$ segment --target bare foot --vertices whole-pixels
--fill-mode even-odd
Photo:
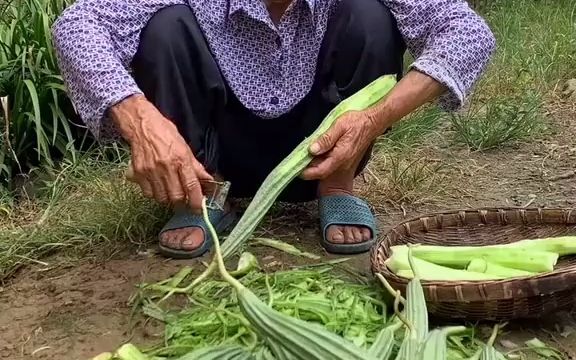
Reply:
[[[198,248],[203,244],[205,236],[204,237],[204,232],[201,228],[195,227],[188,228],[184,228],[164,231],[160,238],[160,243],[164,246],[176,250],[192,251]]]
[[[372,236],[371,230],[367,227],[363,226],[352,226],[330,225],[326,231],[326,240],[336,244],[354,244],[369,241]],[[321,181],[319,187],[319,196],[338,195],[353,195],[353,176],[349,176],[343,174]]]

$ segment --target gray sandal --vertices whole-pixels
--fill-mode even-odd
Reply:
[[[319,211],[322,234],[322,238],[321,243],[328,252],[338,254],[354,254],[368,251],[376,241],[377,233],[375,219],[367,203],[357,197],[349,195],[331,195],[319,198]],[[343,225],[364,226],[371,230],[372,236],[370,240],[359,243],[351,244],[344,243],[338,244],[327,240],[327,228],[332,225]]]
[[[189,259],[198,257],[210,250],[213,244],[213,240],[208,230],[207,225],[201,215],[192,214],[187,208],[178,208],[170,220],[165,225],[159,233],[159,250],[162,255],[173,258],[180,259]],[[204,233],[204,242],[199,248],[189,251],[178,249],[174,249],[166,246],[161,243],[161,237],[166,231],[191,227],[197,227],[202,229]],[[218,233],[225,231],[233,224],[236,219],[235,213],[231,210],[226,212],[221,210],[208,209],[208,214],[210,221]]]

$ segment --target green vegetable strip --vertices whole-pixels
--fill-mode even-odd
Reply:
[[[498,276],[504,278],[509,278],[531,276],[535,275],[538,273],[531,272],[510,268],[494,263],[483,258],[472,259],[467,268],[468,271],[488,274]]]
[[[191,352],[178,358],[177,360],[237,360],[250,359],[252,355],[242,347],[237,345],[218,345],[220,346],[205,347]]]
[[[499,326],[497,324],[494,328],[490,338],[484,348],[481,354],[480,360],[501,360],[506,358],[499,352],[495,349],[494,344],[499,330]]]
[[[517,246],[442,246],[420,245],[414,248],[414,257],[439,265],[464,269],[467,267],[470,261],[476,258],[488,258],[492,262],[511,268],[533,272],[552,271],[554,266],[557,262],[559,255],[556,253]],[[393,257],[396,252],[402,257],[407,250],[405,245],[401,245],[392,247]],[[402,266],[405,261],[401,261],[395,266]],[[404,268],[397,270],[408,270]]]
[[[502,245],[504,247],[516,247],[540,251],[545,251],[557,253],[561,256],[576,254],[576,236],[562,236],[560,237],[532,239],[523,240],[508,244]]]
[[[277,198],[288,185],[295,178],[306,168],[313,158],[309,152],[310,145],[330,128],[340,116],[349,111],[359,111],[368,108],[384,98],[397,82],[393,75],[386,75],[377,79],[350,97],[344,100],[332,110],[313,133],[299,144],[266,178],[258,190],[244,213],[221,247],[223,257],[227,258],[237,251],[242,244],[248,239]]]
[[[493,274],[488,274],[477,272],[455,269],[439,265],[417,258],[413,258],[413,261],[421,271],[420,278],[422,280],[435,281],[449,280],[458,281],[481,281],[501,279],[501,277]],[[414,277],[408,261],[408,255],[407,251],[394,250],[393,255],[385,261],[386,266],[392,270],[396,275],[410,279]]]

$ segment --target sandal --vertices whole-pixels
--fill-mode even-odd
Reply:
[[[377,233],[375,219],[367,203],[357,197],[350,195],[331,195],[319,198],[319,211],[322,234],[321,244],[328,252],[338,254],[355,254],[368,251],[376,241]],[[345,225],[364,226],[371,230],[372,236],[370,240],[359,243],[347,244],[349,243],[338,244],[327,240],[327,228],[332,225]]]
[[[213,246],[213,241],[202,215],[193,214],[184,207],[180,207],[176,209],[174,214],[161,230],[159,234],[159,250],[162,255],[177,259],[191,259],[201,256],[209,250]],[[202,229],[204,233],[204,241],[201,246],[196,249],[190,251],[178,249],[174,249],[166,246],[161,243],[161,237],[166,231],[191,227],[198,227]],[[235,222],[236,216],[232,210],[226,211],[212,209],[208,209],[208,214],[210,221],[218,233],[225,231]]]

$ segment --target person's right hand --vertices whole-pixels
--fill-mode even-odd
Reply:
[[[145,196],[152,198],[161,203],[177,203],[186,202],[193,212],[201,212],[203,195],[200,180],[213,180],[212,176],[208,174],[202,165],[194,156],[190,148],[173,123],[167,119],[149,102],[142,95],[134,95],[113,106],[110,112],[122,135],[130,144],[132,155],[132,170],[131,177],[133,181],[139,184]]]

